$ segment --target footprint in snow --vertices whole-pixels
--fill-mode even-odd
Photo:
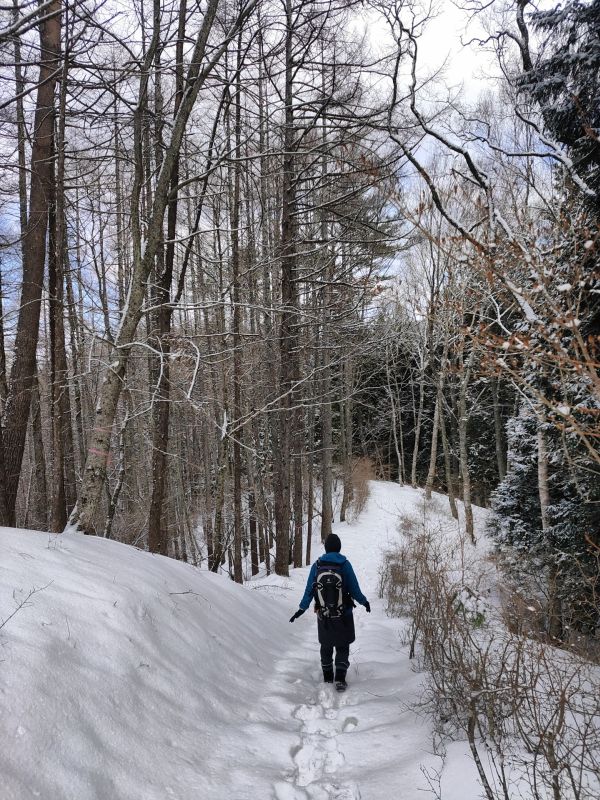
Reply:
[[[311,800],[361,800],[361,796],[359,788],[353,784],[344,784],[324,783],[317,786],[311,786],[307,788],[307,797]]]
[[[296,785],[300,787],[305,787],[319,780],[323,775],[326,767],[328,754],[326,747],[331,740],[325,739],[319,735],[304,734],[302,738],[303,739],[302,746],[298,751],[294,757],[294,761],[296,768]]]
[[[350,716],[340,719],[340,709],[347,703],[347,699],[339,695],[329,686],[320,686],[316,700],[310,699],[294,708],[291,716],[303,724],[300,733],[300,743],[291,749],[290,753],[295,769],[295,775],[275,785],[275,800],[360,800],[360,790],[356,784],[332,782],[332,778],[345,763],[345,757],[339,747],[338,737],[343,733],[352,732],[358,725],[358,718]]]
[[[322,716],[323,708],[318,704],[303,704],[294,708],[293,714],[294,718],[303,721],[312,720]]]
[[[358,719],[352,716],[345,719],[342,728],[342,732],[350,732],[354,730],[358,725]]]
[[[274,788],[273,800],[310,800],[309,795],[303,790],[288,782],[280,781],[274,785],[273,790]]]

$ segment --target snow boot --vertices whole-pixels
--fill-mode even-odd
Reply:
[[[346,690],[347,686],[346,679],[346,672],[344,671],[336,670],[335,677],[335,684],[337,692],[342,692]]]
[[[323,679],[325,683],[333,683],[334,679],[334,674],[333,669],[329,668],[331,669],[323,669]]]

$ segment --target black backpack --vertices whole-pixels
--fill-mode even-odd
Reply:
[[[342,574],[342,564],[334,564],[317,560],[316,565],[317,573],[313,588],[313,595],[320,615],[326,619],[340,619],[348,605],[349,596],[344,586]]]

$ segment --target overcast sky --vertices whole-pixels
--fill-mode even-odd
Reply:
[[[476,38],[486,38],[482,17],[471,17],[463,10],[459,9],[449,0],[439,0],[437,16],[428,23],[420,45],[420,56],[429,68],[441,66],[447,58],[445,75],[447,84],[453,86],[463,86],[464,94],[474,101],[481,92],[492,87],[500,72],[495,56],[489,49],[470,41]]]

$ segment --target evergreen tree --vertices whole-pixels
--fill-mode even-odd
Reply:
[[[593,203],[596,209],[600,208],[600,68],[600,0],[590,2],[572,2],[548,10],[535,12],[531,17],[534,28],[545,40],[539,59],[521,78],[521,86],[540,106],[547,128],[556,139],[567,147],[572,157],[574,169],[595,193]]]
[[[489,523],[490,529],[497,543],[502,547],[507,545],[514,549],[513,559],[515,564],[519,563],[523,555],[529,556],[539,538],[542,525],[540,504],[538,490],[536,437],[537,421],[531,410],[524,405],[517,416],[510,419],[507,424],[508,462],[507,474],[492,496],[492,512]]]
[[[553,423],[543,423],[542,428],[548,454],[548,475],[549,501],[543,523],[539,486],[537,433],[540,423],[533,410],[524,405],[517,416],[511,419],[507,425],[509,451],[507,475],[494,494],[489,529],[498,545],[502,560],[520,593],[526,598],[535,597],[545,609],[546,627],[550,633],[565,640],[570,638],[572,629],[592,634],[599,622],[599,611],[596,599],[600,584],[600,486],[577,436],[560,432]]]

